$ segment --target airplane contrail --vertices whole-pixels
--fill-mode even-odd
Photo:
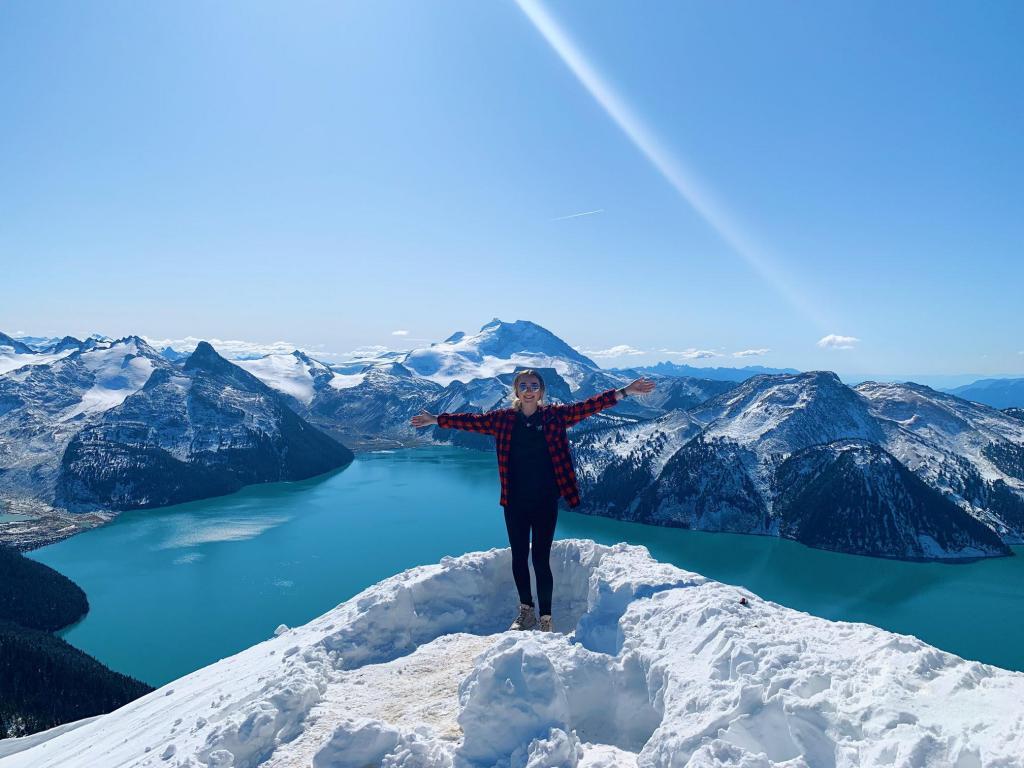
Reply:
[[[597,210],[588,211],[557,217],[550,219],[552,221],[557,221],[579,217],[587,216],[597,214],[604,212],[604,209],[595,209]]]
[[[764,254],[747,237],[722,205],[718,203],[693,172],[683,166],[657,139],[639,117],[601,76],[538,0],[515,0],[518,6],[563,62],[635,146],[665,179],[723,240],[735,252],[759,275],[792,305],[824,331],[830,325],[808,298],[798,293]]]

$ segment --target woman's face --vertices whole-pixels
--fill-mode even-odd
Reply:
[[[516,395],[523,403],[538,403],[543,394],[543,389],[540,380],[533,374],[521,377],[518,383]]]

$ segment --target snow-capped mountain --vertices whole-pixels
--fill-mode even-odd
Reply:
[[[39,541],[53,541],[58,527],[68,535],[80,528],[61,517],[64,510],[112,510],[171,503],[232,491],[246,483],[309,477],[349,462],[352,452],[296,415],[281,395],[219,355],[203,342],[181,367],[173,364],[136,335],[113,341],[61,339],[55,343],[59,353],[31,352],[34,361],[0,376],[0,499],[40,512]]]
[[[258,378],[270,387],[291,397],[303,406],[309,406],[317,394],[325,388],[331,386],[331,382],[337,375],[325,364],[311,358],[303,352],[297,350],[289,354],[272,354],[254,359],[236,361],[236,364]]]
[[[593,430],[577,437],[574,427],[570,437],[577,462],[577,476],[582,492],[583,503],[578,511],[602,514],[619,519],[638,521],[642,512],[637,505],[643,491],[661,476],[667,462],[700,432],[704,426],[686,411],[671,411],[656,419],[621,426],[617,429]]]
[[[0,377],[0,468],[0,495],[32,497],[48,503],[53,500],[56,476],[62,454],[68,443],[82,428],[141,389],[154,371],[170,368],[170,363],[138,337],[133,336],[111,342],[92,342],[54,355],[35,353],[34,357],[50,359],[23,366]]]
[[[415,375],[444,386],[456,381],[466,383],[480,379],[488,379],[526,367],[545,368],[556,371],[576,392],[585,376],[597,372],[620,380],[624,376],[601,370],[598,365],[542,326],[523,319],[508,323],[495,318],[471,335],[459,330],[444,340],[425,347],[402,351],[387,351],[371,357],[329,364],[331,369],[341,374],[356,374],[370,367],[398,362]]]
[[[584,510],[643,522],[791,537],[831,549],[896,557],[975,557],[1008,553],[1005,543],[1020,542],[1024,515],[1024,471],[1020,471],[1023,436],[1012,417],[950,396],[944,407],[932,406],[920,393],[942,394],[921,385],[844,384],[834,372],[816,371],[790,374],[757,374],[741,382],[704,380],[675,375],[659,377],[651,395],[625,401],[571,431],[584,489]],[[494,440],[481,435],[442,430],[418,431],[408,425],[417,412],[483,412],[506,407],[513,370],[522,365],[535,365],[545,378],[550,401],[567,402],[627,383],[638,373],[630,369],[604,371],[543,328],[526,322],[504,323],[495,319],[474,336],[457,333],[442,343],[408,353],[402,363],[378,361],[344,375],[300,352],[241,363],[270,386],[291,395],[300,414],[356,445],[413,444],[426,437],[487,450]],[[836,526],[830,543],[809,531],[821,529],[798,519],[793,502],[799,495],[778,478],[782,463],[805,453],[802,466],[815,466],[816,482],[852,483],[858,475],[875,496],[860,498],[862,518],[829,508]],[[964,426],[933,436],[942,408],[973,414]],[[925,482],[925,489],[905,478],[904,466]],[[881,406],[882,392],[889,392],[890,407]],[[901,413],[917,415],[903,425]]]
[[[410,426],[409,418],[424,409],[432,412],[462,410],[479,411],[508,406],[512,379],[515,369],[533,365],[544,378],[549,402],[566,402],[626,384],[630,379],[598,369],[583,368],[578,354],[546,330],[528,322],[504,323],[495,321],[479,334],[480,343],[468,342],[462,333],[452,336],[464,347],[455,355],[465,375],[482,374],[465,380],[446,376],[424,375],[396,360],[377,360],[344,373],[297,350],[289,355],[268,355],[258,359],[236,362],[271,387],[291,398],[298,413],[356,446],[388,444],[420,444],[424,435]],[[631,402],[620,408],[620,415],[628,414],[638,418],[651,418],[663,412],[663,408],[695,404],[721,389],[720,383],[673,379],[653,404]],[[542,358],[531,351],[523,357],[513,350],[530,347],[538,338],[545,342],[551,355]],[[487,352],[487,365],[469,366],[469,351],[478,347]],[[453,434],[445,438],[461,444],[478,445],[479,437]],[[550,356],[568,350],[571,358],[564,361]],[[576,378],[571,382],[562,377],[560,371],[571,370]],[[518,332],[525,336],[518,344],[513,338]],[[413,356],[413,360],[422,365],[424,359]],[[497,352],[511,356],[499,359]],[[487,373],[504,368],[502,373]]]
[[[595,509],[644,521],[714,530],[754,533],[773,533],[770,507],[775,470],[785,457],[808,446],[853,437],[879,441],[884,434],[868,413],[867,404],[831,372],[818,371],[799,374],[758,375],[687,411],[683,429],[668,415],[654,422],[655,444],[642,445],[648,434],[640,429],[623,436],[632,447],[620,446],[617,459],[600,473],[584,472],[597,485]],[[621,493],[598,490],[601,483],[615,483],[628,474],[633,484],[642,483],[651,492],[632,497],[629,511],[608,506],[609,499]],[[590,459],[592,444],[584,444],[579,452]],[[643,482],[642,468],[653,473]]]
[[[20,335],[13,337],[37,352],[52,352],[58,346],[70,346],[81,348],[85,345],[106,344],[111,344],[115,340],[103,334],[94,333],[82,340],[72,336],[57,337]]]
[[[1024,733],[1019,704],[1024,698],[1024,674],[958,658],[912,637],[857,623],[827,621],[759,598],[755,594],[653,560],[644,547],[569,539],[553,543],[555,632],[506,632],[515,604],[508,548],[470,553],[393,575],[299,628],[279,626],[273,637],[144,695],[115,711],[0,744],[2,768],[184,766],[380,768],[725,768],[1019,766]]]
[[[652,365],[629,368],[616,368],[610,369],[633,377],[653,375],[657,376],[686,377],[708,380],[741,382],[755,375],[762,374],[792,374],[799,373],[797,369],[787,368],[772,368],[758,365],[744,366],[738,368],[705,366],[701,367],[676,363],[669,361],[663,361]]]
[[[383,440],[403,443],[416,441],[415,431],[409,423],[409,418],[430,404],[442,389],[441,385],[415,375],[400,363],[392,362],[373,365],[356,374],[336,374],[308,407],[307,412],[312,422],[331,429],[357,445]]]
[[[577,351],[546,329],[529,321],[519,320],[508,323],[495,318],[474,334],[468,335],[460,331],[441,342],[407,352],[400,362],[418,375],[445,386],[455,380],[466,382],[476,379],[485,379],[523,367],[552,368],[576,391],[587,374],[598,369],[597,364]]]
[[[871,412],[884,427],[886,435],[883,446],[927,483],[942,492],[1013,543],[1024,541],[1024,423],[1001,411],[914,383],[901,384],[866,382],[856,386],[856,391],[869,401]]]
[[[83,341],[71,336],[65,336],[51,345],[40,351],[54,353],[68,351],[76,351],[85,349],[86,347],[95,348],[100,343],[93,339]]]
[[[706,425],[706,435],[734,440],[742,445],[755,448],[762,460],[769,460],[772,454],[791,451],[793,446],[825,442],[846,437],[861,437],[876,441],[884,435],[868,412],[867,404],[832,371],[811,371],[806,373],[756,376],[691,410],[692,416]]]
[[[377,444],[419,444],[424,434],[410,427],[409,419],[420,411],[484,411],[510,405],[510,387],[515,369],[534,367],[544,378],[549,402],[571,402],[629,383],[634,377],[601,369],[545,328],[527,321],[505,322],[495,319],[471,337],[459,332],[432,346],[365,362],[327,365],[297,350],[289,355],[271,355],[237,363],[272,387],[292,398],[299,414],[357,446]],[[669,376],[651,396],[622,403],[613,416],[601,416],[580,426],[579,432],[619,422],[655,418],[666,411],[691,407],[733,386],[728,382]],[[479,436],[448,434],[443,438],[463,445],[483,445]]]
[[[52,351],[44,351],[38,350],[21,341],[0,332],[0,375],[28,365],[45,365],[69,354],[75,350],[68,348],[56,349],[58,342],[54,342]]]
[[[355,374],[372,365],[401,362],[409,350],[384,351],[372,356],[364,356],[348,359],[338,362],[331,363],[329,367],[339,374]]]
[[[178,351],[169,346],[166,346],[160,350],[160,354],[168,360],[175,363],[183,361],[188,358],[189,354]]]
[[[0,331],[0,349],[9,350],[11,354],[17,354],[28,355],[32,354],[36,351],[28,345],[5,334]]]
[[[249,483],[304,479],[344,465],[354,457],[348,449],[298,417],[279,394],[252,375],[218,355],[208,343],[201,342],[180,371],[165,368],[151,375],[143,388],[74,436],[62,458],[56,486],[56,504],[75,511],[98,508],[118,510],[165,505],[232,492]]]
[[[774,475],[782,459],[808,446],[845,438],[881,439],[882,433],[867,411],[866,404],[831,371],[814,371],[800,374],[756,375],[730,390],[690,410],[690,415],[704,426],[699,439],[684,447],[666,463],[657,486],[640,504],[649,508],[650,519],[664,519],[697,527],[756,533],[773,533],[774,524],[769,513]]]
[[[431,380],[416,375],[399,362],[378,360],[358,367],[349,373],[344,373],[297,350],[287,355],[276,354],[237,363],[266,384],[289,398],[294,409],[305,418],[336,435],[349,444],[359,447],[371,445],[417,443],[422,442],[408,422],[411,416],[430,405],[442,390],[442,386]]]
[[[1024,511],[1024,424],[1000,412],[916,385],[844,385],[833,372],[817,371],[792,375],[759,375],[695,407],[612,432],[594,432],[576,441],[584,511],[648,523],[712,530],[787,536],[828,549],[903,558],[968,558],[1008,553],[1005,544],[1019,542]],[[812,497],[825,506],[812,511],[805,502]],[[921,479],[923,487],[907,478],[904,468]]]
[[[818,546],[887,556],[962,558],[1006,553],[1005,543],[1024,541],[1024,422],[1008,414],[918,385],[865,382],[852,389],[828,370],[804,373],[758,374],[739,382],[649,374],[658,384],[650,395],[629,399],[581,423],[571,431],[585,511],[649,523],[793,537]],[[494,448],[490,437],[454,431],[413,429],[408,420],[418,412],[486,411],[507,406],[514,369],[535,366],[544,377],[550,402],[572,402],[631,381],[637,370],[603,370],[546,329],[527,321],[505,322],[495,319],[472,336],[457,332],[441,343],[338,368],[298,351],[233,362],[278,394],[297,415],[357,449],[438,441],[485,449]],[[99,434],[103,415],[138,391],[156,370],[175,372],[157,394],[165,398],[188,373],[136,337],[116,341],[62,339],[38,351],[5,336],[8,355],[41,360],[0,376],[0,457],[8,471],[0,475],[0,492],[35,484],[52,501],[62,449],[81,431],[76,452]],[[820,536],[823,527],[795,511],[811,491],[796,480],[814,477],[814,493],[831,500],[832,539]],[[89,507],[92,502],[76,478],[74,455],[70,455],[60,499]],[[158,418],[160,409],[150,402],[139,417],[140,424]],[[133,487],[125,504],[155,503]],[[193,484],[209,490],[233,482],[223,477]],[[856,515],[840,507],[843,496],[859,499]],[[925,484],[924,490],[903,475],[904,466]],[[819,487],[825,480],[835,485],[829,495]],[[133,458],[132,471],[143,469]]]
[[[47,347],[52,345],[59,340],[58,337],[36,336],[25,335],[20,333],[10,336],[6,334],[0,333],[0,344],[4,344],[3,339],[14,340],[34,351],[41,351]]]

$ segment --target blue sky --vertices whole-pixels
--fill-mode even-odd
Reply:
[[[366,345],[402,347],[478,328],[493,317],[534,320],[586,352],[634,351],[594,358],[606,366],[673,360],[698,365],[765,365],[891,375],[930,373],[1024,374],[1024,86],[1024,5],[1013,2],[962,3],[478,2],[15,2],[0,5],[0,251],[3,279],[0,329],[9,333],[142,335],[288,342],[338,355]]]

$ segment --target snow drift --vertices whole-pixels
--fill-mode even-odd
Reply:
[[[507,548],[473,553],[405,571],[367,589],[301,628],[279,627],[274,637],[162,687],[114,712],[0,744],[0,768],[103,766],[394,768],[692,766],[841,768],[856,766],[1021,766],[1024,753],[1024,675],[959,658],[915,639],[862,624],[832,622],[766,602],[747,592],[653,560],[645,548],[621,544],[609,548],[587,540],[561,540],[553,548],[555,634],[505,632],[517,604]]]

